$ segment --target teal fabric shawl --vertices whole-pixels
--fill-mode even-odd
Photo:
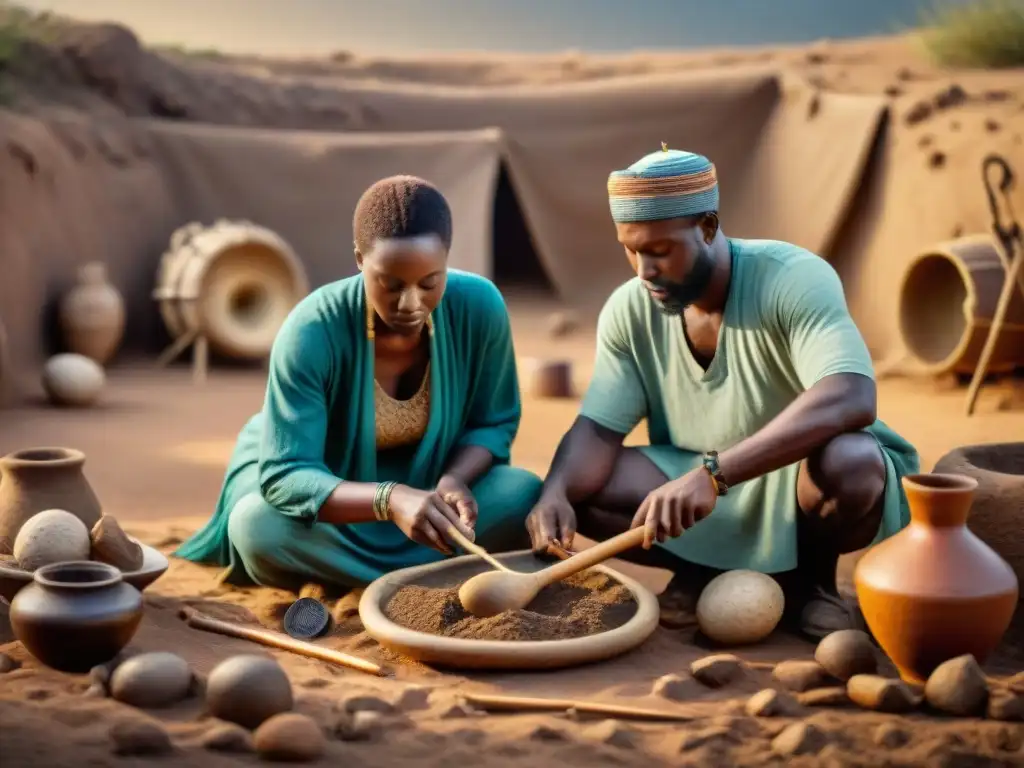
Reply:
[[[484,446],[495,458],[495,464],[507,464],[522,413],[512,336],[506,305],[498,289],[486,278],[450,269],[445,297],[433,314],[434,331],[431,337],[431,400],[429,426],[420,444],[404,454],[379,463],[375,442],[373,345],[366,335],[366,303],[362,274],[336,282],[314,291],[296,307],[285,322],[273,346],[264,407],[241,431],[212,520],[175,553],[192,561],[228,565],[236,562],[228,537],[228,517],[237,500],[255,491],[283,514],[313,524],[319,509],[340,481],[373,482],[390,478],[424,490],[435,486],[455,450],[468,445]],[[355,547],[389,551],[414,545],[394,526],[364,525],[339,526]]]

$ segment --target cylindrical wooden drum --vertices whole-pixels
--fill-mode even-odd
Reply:
[[[308,292],[308,279],[299,258],[282,238],[270,230],[248,222],[220,220],[208,228],[194,222],[174,232],[169,249],[162,258],[154,298],[158,301],[165,325],[174,339],[193,332],[204,336],[213,350],[225,356],[238,359],[262,359],[268,356],[274,340],[287,315]]]
[[[906,349],[926,373],[939,374],[952,372],[970,375],[974,372],[991,325],[1006,273],[995,245],[989,236],[971,236],[940,244],[916,256],[903,278],[900,296],[900,331]],[[989,372],[1006,372],[1024,364],[1024,297],[1018,292],[1013,299],[989,368]]]

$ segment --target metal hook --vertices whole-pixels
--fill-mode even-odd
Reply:
[[[982,166],[982,173],[993,221],[993,228],[1009,253],[1013,254],[1013,240],[1021,238],[1021,226],[1015,219],[1013,215],[1009,195],[1015,184],[1015,175],[1007,160],[1000,155],[990,154],[984,160]],[[1001,207],[996,193],[997,189],[1004,196],[1006,210],[1008,214],[1009,221],[1005,226],[1001,214]],[[997,183],[990,173],[997,167],[1003,174]]]

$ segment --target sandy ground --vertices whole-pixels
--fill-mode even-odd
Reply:
[[[411,685],[434,690],[428,709],[407,714],[408,723],[386,721],[384,734],[362,743],[330,739],[327,760],[347,759],[369,766],[450,765],[458,759],[480,765],[523,765],[540,760],[571,764],[660,765],[826,764],[831,765],[1024,765],[1019,724],[886,716],[841,709],[803,708],[784,718],[756,719],[742,715],[742,699],[772,683],[768,662],[811,656],[814,647],[781,633],[738,655],[754,665],[741,682],[716,691],[690,681],[680,702],[652,695],[653,681],[670,672],[689,679],[688,664],[711,651],[694,643],[692,634],[660,629],[641,649],[611,662],[556,673],[460,674],[393,662],[350,615],[321,643],[386,663],[394,676],[380,680],[276,651],[298,694],[297,709],[314,717],[329,733],[339,720],[343,701],[368,693],[391,701]],[[91,411],[58,410],[34,403],[1,413],[0,452],[40,445],[71,445],[87,452],[87,473],[109,513],[121,518],[135,535],[169,553],[211,510],[236,430],[262,400],[263,372],[217,369],[204,387],[193,384],[185,365],[161,372],[140,363],[126,363],[110,370],[110,385],[102,405]],[[167,764],[214,766],[240,762],[203,748],[203,738],[217,725],[194,699],[168,711],[141,713],[114,702],[85,697],[86,679],[41,669],[15,641],[0,648],[25,666],[4,676],[0,694],[0,753],[17,756],[17,765],[131,765],[131,758],[114,757],[108,730],[113,723],[145,717],[163,723],[175,746],[175,757],[162,759]],[[175,650],[201,674],[231,654],[254,651],[250,644],[188,629],[175,615],[181,604],[194,605],[212,615],[275,627],[294,595],[267,589],[237,590],[217,585],[215,571],[175,559],[169,572],[147,591],[147,615],[130,651]],[[1004,440],[1024,433],[1022,391],[1006,382],[985,390],[975,417],[963,416],[963,389],[893,378],[881,383],[881,416],[920,448],[925,469],[954,445]],[[580,722],[553,715],[496,715],[452,718],[449,709],[462,691],[569,697],[616,703],[630,702],[694,716],[691,723],[666,725]],[[513,302],[514,323],[526,384],[531,355],[561,356],[576,363],[578,386],[585,386],[593,340],[588,330],[554,341],[544,333],[548,306]],[[527,396],[514,461],[543,473],[560,436],[574,418],[576,400],[542,401]],[[783,758],[771,752],[771,740],[786,724],[809,723],[825,736],[818,754]],[[905,730],[910,741],[896,749],[876,746],[879,728]],[[619,565],[657,591],[664,588],[666,573]],[[1002,652],[988,673],[1003,676],[1020,668]],[[343,598],[341,612],[356,605],[353,595]],[[64,725],[58,739],[51,734],[54,720]]]
[[[58,46],[33,48],[10,72],[19,109],[52,117],[55,104],[86,119],[89,134],[113,167],[123,160],[101,138],[122,135],[125,114],[231,125],[338,130],[373,130],[373,115],[339,105],[338,92],[353,83],[396,83],[477,88],[512,87],[773,63],[800,74],[821,90],[885,95],[893,107],[885,172],[871,183],[886,185],[885,216],[903,235],[884,241],[892,254],[912,254],[920,243],[987,229],[988,213],[978,191],[976,154],[997,149],[1020,167],[1023,129],[1021,72],[947,72],[926,62],[909,36],[757,50],[725,50],[619,56],[462,56],[386,59],[339,54],[330,60],[284,61],[146,52],[124,29],[81,25],[68,30]],[[742,714],[743,698],[772,683],[767,669],[778,659],[809,658],[813,647],[782,634],[738,654],[751,665],[742,681],[715,692],[689,679],[689,664],[710,651],[695,644],[691,634],[659,629],[641,649],[610,662],[556,673],[465,675],[392,662],[361,629],[349,595],[337,610],[348,615],[322,643],[387,663],[392,676],[380,680],[275,651],[297,691],[297,706],[332,735],[347,700],[369,694],[391,701],[414,685],[434,692],[427,708],[383,720],[383,731],[360,743],[331,738],[322,762],[384,767],[471,765],[654,765],[1024,766],[1024,726],[985,721],[883,716],[844,709],[798,708],[785,717],[757,719]],[[158,372],[148,360],[115,364],[103,404],[89,411],[57,410],[32,400],[0,414],[0,454],[31,446],[64,445],[86,451],[86,473],[106,508],[140,538],[168,553],[210,514],[237,429],[262,402],[262,371],[218,368],[205,386],[194,386],[186,366]],[[141,766],[145,757],[115,755],[109,730],[121,723],[155,722],[170,735],[175,750],[161,764],[213,767],[253,764],[255,757],[223,755],[201,745],[217,724],[195,699],[170,710],[143,713],[110,701],[84,696],[88,681],[40,668],[11,637],[0,610],[0,650],[22,666],[0,677],[0,762],[4,766]],[[234,590],[217,585],[215,571],[173,560],[170,571],[147,591],[147,616],[129,651],[174,650],[202,674],[232,654],[255,651],[254,645],[190,630],[177,617],[177,608],[189,604],[225,618],[275,627],[294,596],[272,590]],[[973,418],[963,415],[965,391],[954,383],[881,377],[880,416],[918,447],[925,470],[955,446],[1018,439],[1024,434],[1024,388],[1004,381],[984,390]],[[551,715],[451,716],[457,696],[471,690],[644,704],[693,717],[687,724],[588,723]],[[578,390],[587,382],[593,345],[590,328],[556,341],[545,333],[546,317],[556,307],[517,299],[511,302],[524,383],[528,386],[530,358],[560,356],[575,363]],[[513,461],[541,474],[576,411],[576,400],[539,400],[527,395]],[[877,291],[869,276],[846,280],[848,295],[868,296],[853,308],[867,336],[891,308],[892,276],[886,273]],[[794,755],[770,746],[774,737],[791,724],[807,726],[809,754]],[[680,702],[652,695],[653,682],[666,673],[685,678]],[[664,588],[666,573],[620,566],[656,591]],[[995,676],[1021,671],[1005,648],[986,671]],[[899,356],[888,343],[872,344],[884,373]],[[950,111],[935,101],[955,85],[966,93]],[[74,218],[66,211],[31,212],[48,227],[47,215]],[[946,164],[937,177],[935,154]],[[28,390],[39,392],[31,371]]]

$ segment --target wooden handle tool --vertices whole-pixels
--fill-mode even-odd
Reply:
[[[450,525],[447,530],[447,534],[465,551],[480,557],[493,567],[498,570],[510,573],[514,571],[506,566],[495,558],[483,548],[463,535],[455,526]]]
[[[497,695],[468,694],[463,697],[468,703],[477,708],[493,712],[565,711],[574,710],[579,713],[638,720],[687,722],[693,720],[692,716],[626,705],[605,704],[585,701]]]
[[[185,607],[179,613],[190,627],[231,637],[251,641],[269,647],[287,651],[303,656],[327,662],[377,676],[386,676],[382,666],[366,660],[307,642],[295,639],[283,634],[260,628],[248,627],[204,616],[193,608]]]

